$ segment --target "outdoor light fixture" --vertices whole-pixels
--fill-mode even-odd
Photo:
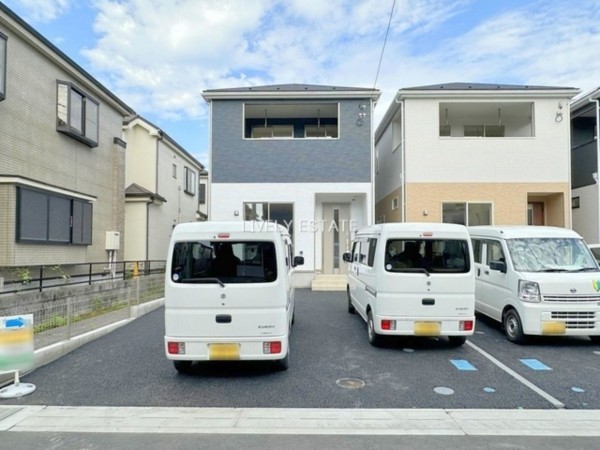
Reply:
[[[563,118],[562,112],[558,111],[560,112],[556,112],[555,121],[558,122],[562,122]]]

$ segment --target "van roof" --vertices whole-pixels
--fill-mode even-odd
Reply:
[[[567,228],[548,226],[509,225],[508,225],[500,226],[475,226],[469,227],[469,233],[473,236],[479,236],[492,237],[508,239],[518,238],[541,237],[557,237],[582,238],[579,234],[572,230]]]
[[[388,223],[373,225],[359,229],[357,235],[367,234],[400,233],[404,232],[413,233],[438,232],[455,232],[467,234],[467,229],[464,225],[446,223],[426,222],[403,222],[399,223]]]
[[[173,231],[173,235],[184,233],[210,233],[233,232],[264,233],[270,234],[277,233],[283,235],[288,235],[289,233],[285,227],[274,222],[243,221],[229,222],[217,222],[209,221],[207,222],[191,222],[178,224]]]

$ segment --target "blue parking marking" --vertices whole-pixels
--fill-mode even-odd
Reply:
[[[520,359],[521,362],[525,365],[534,370],[541,371],[548,371],[552,370],[552,369],[536,359]]]
[[[465,371],[477,371],[477,368],[470,363],[466,360],[450,360],[450,361],[458,370]]]

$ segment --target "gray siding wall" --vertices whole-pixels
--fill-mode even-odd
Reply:
[[[215,100],[212,106],[212,181],[216,183],[255,183],[334,182],[371,182],[371,119],[367,116],[363,121],[362,127],[357,124],[360,103],[370,105],[369,99],[357,100],[338,100],[340,105],[339,128],[339,139],[243,139],[243,119],[244,101]],[[294,103],[290,101],[282,101],[287,104]],[[368,107],[365,112],[371,114]],[[308,103],[306,100],[297,103]]]
[[[15,185],[3,186],[0,192],[0,204],[2,232],[0,232],[0,265],[61,264],[104,261],[108,258],[105,249],[105,231],[124,231],[124,159],[125,149],[112,143],[115,136],[120,138],[123,116],[108,104],[85,82],[74,78],[29,44],[0,24],[0,31],[8,35],[7,88],[6,99],[0,103],[0,174],[24,177],[56,187],[96,197],[93,207],[93,218],[92,245],[69,245],[27,244],[15,242]],[[100,102],[98,147],[90,148],[74,139],[56,131],[57,80],[69,81]],[[118,258],[123,258],[120,250]]]

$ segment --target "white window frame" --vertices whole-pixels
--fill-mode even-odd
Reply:
[[[394,210],[398,209],[399,205],[399,201],[398,197],[394,197],[392,200],[391,209]]]
[[[185,166],[184,169],[184,182],[185,184],[184,188],[184,192],[190,195],[195,196],[197,187],[196,189],[197,184],[196,179],[196,172],[192,168]]]
[[[469,221],[469,205],[474,204],[480,205],[481,204],[489,205],[490,217],[490,221],[489,226],[494,224],[493,217],[494,219],[494,213],[493,202],[489,201],[445,201],[441,203],[441,216],[442,223],[455,223],[453,222],[444,222],[444,205],[451,204],[465,204],[465,226],[470,226]]]

